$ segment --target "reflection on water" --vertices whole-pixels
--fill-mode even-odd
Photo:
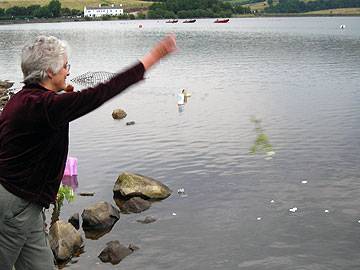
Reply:
[[[62,183],[63,185],[71,187],[74,192],[75,192],[78,187],[78,176],[76,175],[68,176],[70,175],[64,175],[62,179]]]
[[[359,185],[360,142],[360,17],[318,17],[313,18],[261,18],[233,19],[228,24],[214,25],[212,20],[199,20],[194,24],[167,24],[163,21],[142,21],[143,28],[139,29],[138,22],[94,22],[0,26],[0,73],[3,78],[19,82],[21,78],[19,59],[21,48],[26,41],[38,34],[51,34],[67,40],[72,50],[70,58],[72,69],[69,80],[87,72],[104,71],[115,72],[129,65],[148,51],[153,43],[166,33],[176,32],[179,49],[177,55],[164,60],[146,75],[146,79],[90,114],[70,123],[70,154],[79,160],[79,174],[77,192],[96,192],[92,197],[78,196],[75,202],[63,205],[60,218],[67,220],[69,216],[99,201],[112,202],[114,182],[122,171],[134,171],[157,178],[174,190],[185,188],[187,197],[173,196],[142,213],[122,216],[109,233],[96,240],[86,242],[86,251],[70,269],[91,269],[95,264],[98,269],[114,269],[109,265],[103,264],[97,257],[105,243],[115,239],[140,246],[140,251],[120,263],[122,269],[172,270],[195,269],[320,269],[358,269],[360,265],[359,246],[356,236],[359,230],[360,208]],[[269,162],[261,155],[248,155],[257,135],[254,131],[254,123],[248,120],[253,115],[260,119],[267,138],[260,138],[260,142],[268,141],[276,151],[276,157]],[[174,93],[188,88],[193,94],[180,118],[174,99]],[[118,106],[126,109],[129,119],[137,122],[130,129],[125,122],[112,120],[111,113]],[[145,225],[135,220],[144,220],[145,216],[156,216],[157,222]],[[301,184],[302,179],[308,179],[308,185]],[[347,29],[338,29],[343,23]],[[296,206],[297,212],[290,212]]]
[[[254,123],[255,127],[254,129],[256,133],[256,138],[253,145],[251,146],[250,151],[251,154],[262,153],[266,154],[270,156],[274,155],[275,153],[271,144],[270,144],[268,136],[266,135],[264,130],[261,124],[261,119],[257,119],[256,117],[252,116],[251,118],[251,122]]]

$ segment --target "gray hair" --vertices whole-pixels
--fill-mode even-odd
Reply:
[[[38,36],[33,42],[28,44],[23,48],[21,58],[21,66],[24,78],[24,83],[26,84],[43,82],[44,80],[48,79],[47,71],[49,70],[54,73],[58,73],[64,65],[64,57],[67,57],[68,53],[67,46],[65,42],[55,37],[51,36]]]

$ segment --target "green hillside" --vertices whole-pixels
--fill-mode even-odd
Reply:
[[[125,10],[130,9],[143,9],[149,7],[152,3],[148,1],[132,0],[110,0],[112,1],[106,0],[61,0],[61,7],[64,8],[83,10],[84,6],[97,6],[99,3],[111,5],[112,4],[122,4]],[[6,9],[13,6],[22,6],[26,7],[32,5],[41,5],[43,6],[48,4],[50,0],[0,0],[0,8],[4,8]]]

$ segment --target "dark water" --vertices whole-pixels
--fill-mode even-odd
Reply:
[[[166,24],[162,21],[102,22],[43,24],[0,26],[0,79],[21,80],[19,52],[25,41],[41,33],[54,35],[67,40],[72,49],[70,79],[89,71],[117,71],[132,63],[148,51],[154,42],[168,32],[177,33],[179,51],[174,57],[165,60],[148,74],[146,80],[92,113],[72,123],[70,153],[79,159],[78,191],[96,192],[95,197],[79,197],[71,204],[65,203],[60,216],[65,219],[90,204],[103,200],[112,202],[112,189],[117,176],[125,170],[157,178],[175,191],[172,196],[141,214],[123,215],[110,233],[96,241],[86,240],[86,251],[69,269],[277,269],[358,269],[360,265],[360,171],[360,17],[339,18],[287,18],[233,19],[229,24],[217,25],[210,20],[199,20],[194,24]],[[109,240],[118,240],[125,245],[132,243],[141,248],[116,266],[101,263],[97,256]],[[256,137],[252,116],[262,120],[262,126],[276,153],[270,161],[264,153],[250,155],[249,151]],[[177,112],[176,95],[184,87],[193,94],[182,113]],[[111,117],[112,110],[119,107],[125,109],[128,115],[125,121],[115,121]],[[148,215],[158,218],[154,224],[140,224],[135,221]],[[188,196],[182,199],[177,193],[178,188],[184,188]],[[126,121],[136,121],[134,126],[125,126]],[[346,25],[345,31],[338,28],[342,24]],[[297,211],[293,213],[288,210],[295,207]]]

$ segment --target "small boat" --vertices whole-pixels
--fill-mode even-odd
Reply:
[[[216,23],[228,23],[229,21],[229,19],[217,19],[213,22]]]
[[[196,19],[192,19],[188,20],[184,20],[183,23],[195,23],[196,21]]]
[[[173,19],[166,21],[166,23],[176,23],[179,21],[176,19]]]

